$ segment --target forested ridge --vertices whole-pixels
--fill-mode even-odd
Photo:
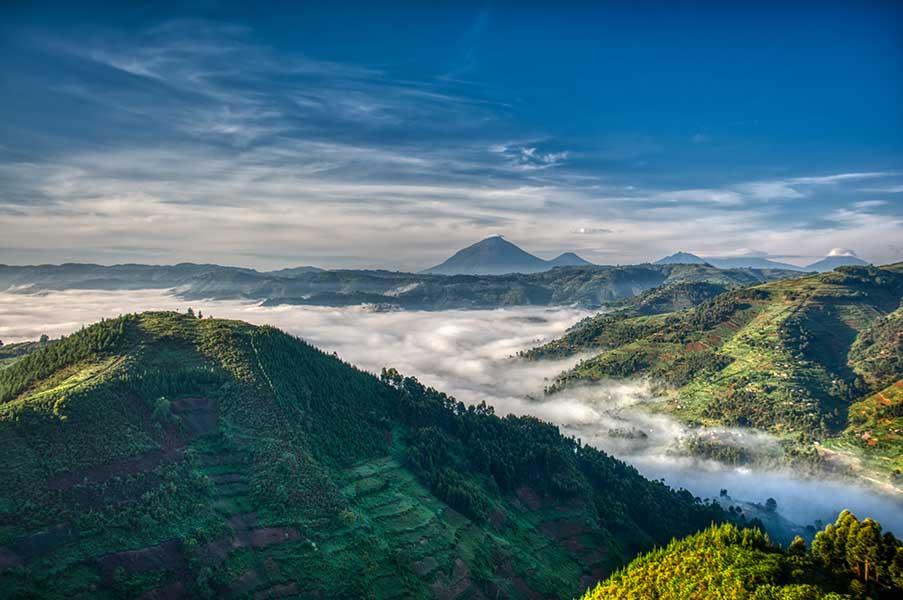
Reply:
[[[0,369],[0,471],[0,597],[123,597],[149,593],[179,597],[319,594],[328,597],[429,597],[454,589],[478,596],[571,596],[624,563],[639,551],[736,515],[640,476],[633,468],[560,433],[555,426],[527,417],[497,417],[486,405],[467,406],[390,369],[379,379],[274,328],[176,313],[144,313],[103,321],[41,348]]]

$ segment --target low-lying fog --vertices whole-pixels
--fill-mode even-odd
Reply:
[[[648,412],[642,405],[655,400],[645,382],[600,384],[571,390],[544,399],[543,388],[547,381],[579,359],[532,363],[512,358],[516,352],[557,336],[588,313],[575,308],[519,308],[482,311],[415,312],[407,311],[379,312],[360,307],[338,308],[289,306],[268,308],[241,302],[188,302],[156,290],[134,292],[72,291],[37,294],[0,293],[0,337],[5,343],[37,338],[43,333],[55,338],[104,317],[145,310],[203,310],[203,314],[275,325],[374,373],[388,365],[471,404],[484,400],[500,413],[532,414],[560,425],[562,430],[628,461],[649,478],[661,478],[674,487],[685,487],[699,497],[716,497],[726,488],[733,500],[760,503],[771,497],[776,498],[781,515],[801,525],[832,520],[841,509],[848,508],[861,517],[871,516],[899,534],[903,531],[903,504],[900,497],[890,497],[848,482],[799,478],[790,472],[732,467],[689,457],[679,451],[678,442],[688,430],[668,416]],[[734,444],[761,450],[775,443],[766,433],[724,430],[713,433],[729,436]]]

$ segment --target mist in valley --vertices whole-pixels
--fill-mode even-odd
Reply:
[[[682,446],[689,437],[703,434],[762,456],[779,452],[777,440],[768,434],[745,429],[692,429],[653,409],[657,399],[649,382],[609,382],[577,387],[546,397],[542,391],[551,379],[583,357],[576,356],[566,360],[530,362],[516,358],[516,352],[559,336],[589,312],[574,308],[515,308],[473,311],[380,311],[365,307],[338,308],[289,306],[265,307],[250,303],[214,301],[189,302],[158,290],[121,292],[73,290],[42,294],[0,293],[0,339],[7,343],[38,338],[42,333],[56,338],[105,317],[147,310],[200,310],[206,315],[274,325],[373,373],[391,366],[467,403],[487,402],[500,414],[530,414],[558,424],[563,431],[625,460],[649,478],[663,479],[671,486],[684,487],[701,498],[717,498],[722,489],[727,489],[732,503],[763,504],[769,496],[777,501],[779,514],[799,525],[832,521],[841,508],[849,508],[860,517],[871,516],[896,533],[903,533],[903,502],[899,496],[892,497],[844,480],[800,477],[786,469],[727,465],[689,455]]]

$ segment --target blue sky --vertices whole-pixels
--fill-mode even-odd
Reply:
[[[418,269],[435,263],[460,247],[497,232],[544,257],[571,249],[599,263],[638,262],[683,249],[706,255],[757,253],[804,264],[840,246],[878,263],[903,259],[903,12],[897,3],[632,3],[435,3],[292,3],[244,6],[224,2],[160,3],[113,8],[87,3],[12,3],[0,7],[0,262],[16,264],[71,261],[172,263],[187,260],[271,267],[300,264]]]

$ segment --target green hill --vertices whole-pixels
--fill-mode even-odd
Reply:
[[[759,529],[740,529],[730,524],[715,526],[640,557],[586,594],[584,600],[652,599],[665,600],[727,600],[732,599],[782,600],[898,599],[903,592],[903,546],[891,533],[881,534],[881,525],[869,519],[861,521],[845,510],[834,523],[818,533],[809,551],[799,537],[785,550],[775,545]]]
[[[523,354],[529,358],[559,357],[583,351],[594,351],[598,354],[558,377],[548,390],[552,393],[570,384],[612,378],[648,377],[659,383],[660,390],[667,395],[666,409],[691,423],[754,426],[780,434],[800,433],[822,440],[842,433],[849,425],[854,403],[899,381],[903,372],[903,333],[900,307],[903,296],[903,263],[882,267],[842,267],[834,272],[727,291],[695,307],[661,314],[654,307],[672,308],[684,294],[667,293],[669,288],[655,290],[631,300],[626,308],[584,320],[559,339]],[[903,466],[896,450],[874,464],[886,477]],[[894,420],[900,414],[900,400],[891,400],[883,415]],[[870,453],[875,444],[861,439],[853,446]],[[881,421],[894,436],[898,426]]]
[[[561,435],[555,427],[532,418],[498,417],[486,405],[468,407],[389,369],[380,380],[273,328],[171,313],[147,313],[103,321],[21,357],[0,372],[0,597],[280,597],[568,597],[608,574],[638,552],[726,518],[721,509],[641,477],[632,467]]]

